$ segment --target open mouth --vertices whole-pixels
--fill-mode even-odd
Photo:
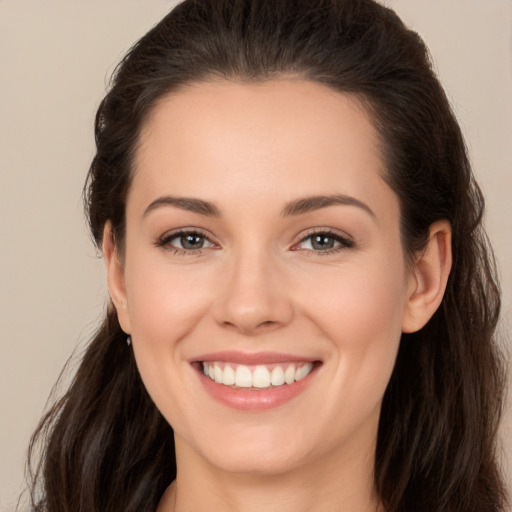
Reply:
[[[263,390],[283,386],[290,385],[303,379],[312,372],[315,366],[315,362],[297,363],[292,362],[283,364],[253,365],[247,365],[230,363],[219,361],[209,361],[200,363],[204,375],[216,383],[235,388],[245,389],[249,388]]]
[[[263,352],[250,354],[234,351],[226,351],[202,355],[190,361],[205,391],[216,401],[233,409],[248,412],[256,412],[269,410],[283,405],[302,395],[312,384],[318,371],[323,364],[321,360],[308,359],[296,355],[270,352]]]

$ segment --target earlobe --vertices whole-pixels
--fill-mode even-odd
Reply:
[[[104,227],[102,243],[103,255],[106,269],[108,290],[113,303],[116,310],[119,322],[122,328],[126,333],[130,333],[130,325],[127,306],[127,300],[125,282],[124,266],[120,259],[116,246],[111,223],[107,222]]]
[[[439,307],[443,298],[452,264],[451,235],[451,225],[446,219],[433,223],[430,228],[427,245],[423,251],[419,254],[411,272],[409,289],[402,322],[402,331],[406,333],[416,332],[424,326]]]

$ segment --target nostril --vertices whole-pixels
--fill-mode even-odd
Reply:
[[[277,324],[277,322],[271,320],[267,320],[267,321],[262,322],[256,327],[271,327]]]
[[[271,320],[260,322],[244,322],[240,321],[238,322],[224,321],[223,325],[228,328],[235,329],[240,332],[247,333],[271,330],[279,326],[279,322]]]
[[[233,328],[245,333],[268,331],[289,323],[293,317],[293,307],[287,295],[276,291],[272,287],[272,292],[265,288],[267,293],[263,293],[261,288],[239,286],[229,294],[221,294],[213,306],[213,313],[217,322],[225,327]]]

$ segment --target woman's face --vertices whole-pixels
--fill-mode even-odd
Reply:
[[[399,207],[396,195],[385,182],[377,135],[361,105],[353,98],[312,82],[284,80],[253,84],[218,81],[191,86],[163,99],[145,124],[136,156],[133,182],[128,196],[124,265],[110,270],[110,285],[123,329],[131,335],[138,368],[152,399],[175,430],[177,453],[215,468],[238,472],[275,473],[333,459],[372,461],[382,397],[391,374],[415,282],[406,269],[399,228]]]

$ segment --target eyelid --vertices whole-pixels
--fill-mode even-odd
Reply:
[[[154,242],[154,246],[164,248],[169,247],[173,250],[178,253],[180,252],[188,254],[195,254],[206,249],[219,248],[219,244],[215,241],[213,236],[205,230],[201,228],[190,226],[192,227],[183,227],[174,229],[166,232],[157,238],[158,239]],[[173,246],[169,243],[173,240],[184,235],[190,235],[192,234],[200,235],[212,245],[212,246],[195,249],[183,249],[179,247]]]
[[[316,254],[323,255],[335,253],[355,247],[355,241],[351,236],[344,232],[326,227],[316,227],[305,231],[298,235],[291,248],[292,251],[302,252],[310,254]],[[297,248],[298,245],[314,235],[319,235],[319,234],[329,236],[341,244],[339,246],[324,250],[305,249]]]
[[[328,227],[314,227],[300,233],[292,244],[289,250],[300,252],[323,255],[335,253],[351,248],[355,246],[355,242],[351,236],[344,232]],[[157,247],[173,250],[177,254],[197,254],[206,250],[220,248],[220,244],[218,244],[210,233],[201,228],[191,226],[178,228],[166,232],[162,235],[158,237],[154,244]],[[204,238],[210,245],[209,247],[203,247],[196,249],[184,249],[170,244],[171,241],[181,236],[192,234],[197,234]],[[339,245],[335,247],[323,250],[305,249],[298,247],[302,242],[315,235],[325,235],[335,240]]]

